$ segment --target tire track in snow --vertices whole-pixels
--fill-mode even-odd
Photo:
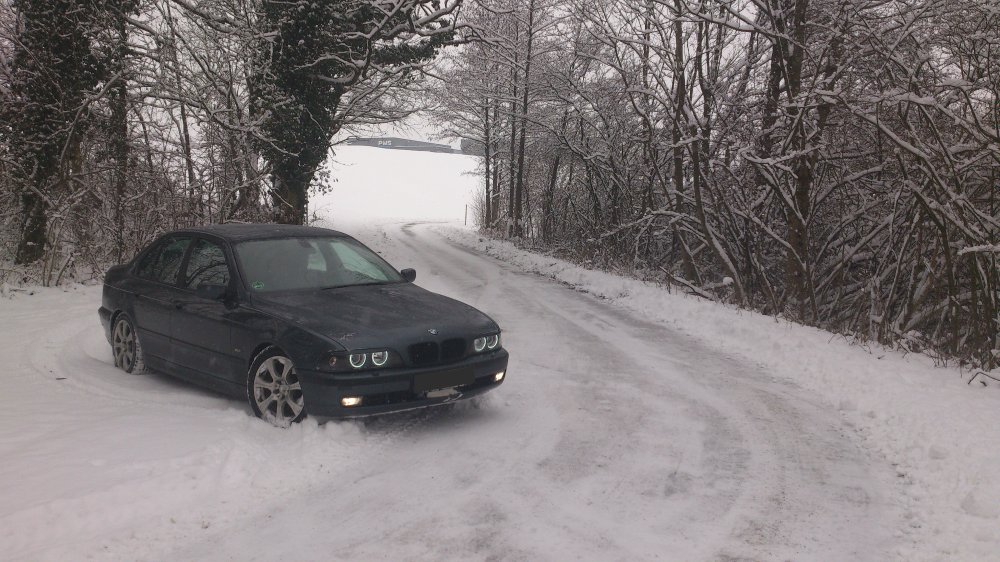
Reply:
[[[752,466],[746,437],[721,410],[729,405],[699,388],[687,389],[688,394],[678,392],[655,375],[660,365],[679,365],[675,358],[658,350],[643,349],[630,355],[618,351],[609,341],[632,329],[621,325],[616,310],[592,310],[606,305],[567,287],[551,284],[540,298],[513,285],[505,287],[508,302],[517,302],[520,315],[537,315],[560,325],[556,331],[574,335],[581,345],[578,352],[585,357],[598,356],[604,363],[598,371],[625,381],[617,385],[605,380],[591,380],[574,399],[579,403],[597,402],[599,411],[615,419],[608,420],[590,413],[575,420],[574,432],[565,432],[561,442],[546,460],[546,465],[560,465],[567,472],[587,470],[587,466],[579,456],[598,448],[605,448],[620,435],[606,433],[601,441],[588,441],[594,429],[585,427],[592,422],[605,423],[616,431],[625,432],[642,424],[644,419],[655,417],[651,409],[683,410],[688,418],[697,419],[701,427],[691,429],[704,435],[703,448],[689,447],[670,452],[677,460],[672,469],[648,470],[640,477],[647,489],[637,492],[648,496],[652,490],[661,488],[664,496],[679,494],[684,507],[675,511],[672,521],[684,521],[683,526],[665,525],[663,531],[679,536],[692,531],[690,512],[694,511],[704,526],[698,530],[699,542],[717,544],[731,531],[727,526],[716,524],[720,519],[724,520],[741,498],[741,491],[752,470],[758,472],[757,481],[761,480],[762,467]],[[468,258],[492,261],[445,240],[445,245],[460,252],[461,259],[448,251],[442,251],[438,240],[433,241],[436,252],[402,240],[412,251],[425,253],[428,261],[444,270],[468,270]],[[690,491],[695,478],[712,482],[712,488],[690,498],[682,496]],[[603,550],[629,550],[629,546],[601,535],[603,543],[593,545]],[[537,281],[536,276],[513,270],[501,262],[494,263],[507,274]],[[652,350],[657,363],[639,362],[632,357],[648,357]],[[701,558],[708,555],[692,545],[694,557]],[[412,224],[401,229],[412,237]],[[643,330],[663,330],[658,326],[643,326]],[[770,532],[777,533],[777,526],[770,526]],[[678,402],[671,407],[666,398]],[[564,380],[573,373],[562,373]],[[640,406],[645,412],[636,414]],[[600,388],[611,384],[613,389]],[[627,518],[630,513],[617,514]]]
[[[29,346],[32,381],[56,389],[46,376],[80,370],[82,388],[62,386],[58,396],[78,400],[64,420],[83,420],[75,430],[105,465],[86,467],[91,458],[75,450],[69,456],[95,488],[67,502],[37,497],[40,508],[0,512],[11,553],[43,559],[90,553],[113,559],[270,559],[293,551],[302,559],[359,559],[391,556],[397,559],[653,559],[886,559],[883,541],[897,521],[881,507],[878,468],[844,435],[840,420],[793,387],[659,325],[638,319],[615,306],[458,246],[419,225],[392,231],[391,261],[407,267],[406,252],[423,273],[417,282],[475,304],[499,319],[512,355],[509,380],[480,404],[321,427],[312,422],[287,432],[262,427],[231,402],[182,383],[140,377],[104,384],[114,369],[100,361],[88,326],[96,323],[95,304],[67,312],[58,328]],[[114,433],[120,447],[141,449],[116,460],[107,440],[94,439],[119,423],[133,427],[131,434]],[[45,419],[36,453],[66,457],[46,439],[58,438],[59,422]],[[39,550],[39,529],[51,547]],[[38,324],[55,325],[58,314]],[[190,401],[175,405],[174,395]]]
[[[419,268],[418,284],[474,304],[495,317],[505,329],[505,346],[512,352],[508,380],[478,408],[455,408],[412,427],[373,463],[354,465],[359,474],[347,482],[334,482],[294,501],[295,508],[267,519],[249,518],[238,533],[219,533],[171,554],[171,558],[197,559],[222,551],[230,557],[275,558],[290,541],[306,558],[365,559],[391,556],[396,559],[796,559],[885,560],[886,539],[895,524],[879,500],[880,482],[870,471],[879,470],[843,432],[840,418],[810,400],[801,391],[658,324],[643,321],[610,304],[455,245],[419,225],[405,225],[391,233],[386,257],[398,265]]]
[[[621,309],[593,297],[585,297],[599,313],[580,312],[576,318],[604,318],[604,334],[628,334],[632,341],[645,344],[647,355],[665,363],[680,360],[692,376],[671,380],[672,391],[691,395],[692,402],[705,408],[695,414],[708,420],[710,429],[705,434],[705,448],[720,455],[709,461],[719,466],[743,468],[739,454],[730,456],[734,443],[741,443],[763,458],[749,461],[751,480],[734,476],[746,489],[724,521],[736,539],[729,549],[705,556],[741,556],[747,545],[757,557],[801,556],[803,552],[830,553],[840,550],[853,559],[882,559],[897,515],[883,516],[876,489],[885,484],[886,477],[872,478],[866,465],[877,464],[854,442],[838,416],[794,387],[772,381],[771,377],[660,325],[634,318]],[[511,267],[445,239],[422,236],[419,240],[433,245],[439,258],[452,260],[453,269],[473,260],[493,261],[503,270]],[[546,298],[535,301],[551,315],[563,316],[559,307]],[[689,383],[711,389],[711,400]],[[841,534],[820,536],[823,528],[837,529]],[[580,329],[587,329],[587,323],[566,319]],[[412,238],[414,225],[406,225],[401,229]],[[568,289],[570,303],[576,302],[577,291]],[[465,254],[461,260],[442,246]],[[844,533],[853,533],[855,541],[845,541]],[[530,298],[521,291],[520,298]]]

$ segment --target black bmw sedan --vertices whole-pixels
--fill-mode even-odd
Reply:
[[[508,361],[496,322],[475,308],[415,286],[413,269],[396,270],[369,248],[344,233],[320,228],[285,225],[224,224],[167,233],[148,246],[129,263],[113,267],[107,272],[99,315],[113,352],[115,365],[129,373],[140,373],[149,368],[247,399],[254,414],[276,425],[285,426],[311,415],[337,417],[366,415],[448,403],[485,392],[503,383]]]

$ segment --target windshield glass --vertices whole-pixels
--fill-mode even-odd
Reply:
[[[249,289],[254,292],[320,289],[372,284],[398,283],[403,281],[401,275],[390,265],[366,247],[350,238],[334,237],[318,237],[314,238],[288,238],[247,241],[234,245]]]

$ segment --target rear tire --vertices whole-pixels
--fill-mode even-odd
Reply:
[[[144,361],[141,344],[131,319],[124,313],[120,313],[116,318],[112,332],[111,343],[115,366],[128,373],[137,375],[145,374],[147,370]]]
[[[293,423],[299,422],[306,417],[302,390],[293,362],[278,349],[272,347],[261,352],[253,362],[248,372],[247,383],[247,398],[253,413],[259,418],[278,427],[288,427]]]

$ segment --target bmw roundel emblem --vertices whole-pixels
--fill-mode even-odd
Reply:
[[[438,333],[438,329],[432,329],[434,328],[426,330],[432,335],[437,335]]]

